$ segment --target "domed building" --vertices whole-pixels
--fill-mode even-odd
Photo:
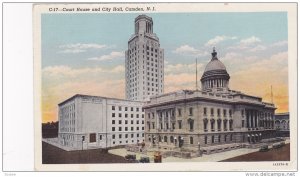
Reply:
[[[202,86],[202,90],[205,91],[228,91],[229,80],[230,78],[229,74],[228,74],[225,66],[217,57],[217,52],[213,48],[212,58],[210,62],[206,65],[205,70],[202,76],[201,80]]]
[[[162,147],[166,149],[171,149],[175,151],[181,148],[190,149],[192,153],[199,151],[208,154],[237,148],[259,146],[263,143],[272,142],[276,135],[274,127],[274,114],[276,108],[274,104],[263,102],[262,98],[229,89],[229,84],[230,76],[226,69],[225,65],[218,59],[216,50],[213,48],[212,56],[206,67],[200,80],[202,88],[201,90],[184,90],[153,96],[144,104],[145,116],[145,140],[151,147]]]

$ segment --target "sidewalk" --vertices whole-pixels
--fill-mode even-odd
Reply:
[[[241,149],[237,149],[223,152],[211,154],[209,155],[203,155],[202,157],[198,157],[189,159],[180,158],[176,157],[170,157],[164,158],[163,157],[162,162],[216,162],[230,158],[246,154],[258,151],[260,149],[251,149],[243,148]],[[136,154],[136,158],[139,159],[143,156],[147,156],[149,157],[151,162],[153,162],[154,154],[154,152],[149,152],[146,154],[137,153],[131,152],[126,151],[126,149],[113,149],[108,151],[110,152],[108,153],[125,157],[125,155],[130,154]]]

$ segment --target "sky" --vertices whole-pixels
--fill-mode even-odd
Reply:
[[[262,12],[212,13],[157,13],[145,14],[152,17],[154,32],[159,38],[161,47],[165,52],[165,93],[182,89],[195,89],[195,59],[198,59],[198,79],[202,75],[206,65],[211,59],[212,48],[215,47],[220,61],[224,63],[230,76],[230,89],[241,91],[247,94],[262,97],[263,101],[271,102],[271,84],[273,89],[273,101],[277,108],[276,113],[288,112],[288,45],[287,12]],[[57,121],[57,104],[76,94],[85,94],[118,98],[125,98],[125,52],[128,40],[134,32],[134,20],[139,14],[134,13],[110,14],[76,14],[43,14],[41,19],[42,45],[42,122]]]

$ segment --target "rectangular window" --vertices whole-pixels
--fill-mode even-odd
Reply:
[[[119,125],[122,124],[122,120],[119,120]]]
[[[125,117],[126,118],[128,118],[128,114],[126,112]]]
[[[193,107],[189,108],[189,115],[193,115],[193,108],[191,108]]]
[[[122,127],[119,127],[119,131],[122,131]]]
[[[136,130],[139,130],[139,127],[136,127]]]
[[[214,110],[215,109],[211,108],[211,116],[215,115],[214,114]]]
[[[112,106],[112,110],[115,110],[115,106]]]
[[[125,111],[128,111],[128,107],[125,107]]]
[[[131,138],[133,138],[133,134],[131,134]]]
[[[133,111],[133,107],[131,107],[131,111]]]
[[[136,114],[136,118],[139,118],[139,114]]]
[[[229,116],[232,117],[232,110],[229,110]]]
[[[131,118],[133,118],[133,114],[131,114]]]
[[[112,124],[115,124],[115,120],[112,120]]]
[[[102,140],[102,135],[99,135],[99,140]]]
[[[175,123],[172,123],[172,128],[174,131],[175,127]]]
[[[119,138],[122,138],[122,134],[119,134]]]
[[[125,131],[128,131],[128,127],[125,127]]]
[[[112,127],[112,131],[115,131],[115,127]]]
[[[119,111],[122,111],[122,107],[120,105],[119,107]]]
[[[131,124],[133,124],[133,120],[131,120]]]
[[[178,109],[178,116],[181,116],[181,109]]]
[[[244,127],[245,121],[246,120],[242,120],[242,127]]]
[[[178,128],[181,129],[182,129],[182,121],[180,119],[178,122]]]
[[[139,121],[137,119],[136,124],[139,124]]]
[[[152,128],[155,129],[155,124],[156,123],[152,122]]]
[[[129,121],[125,120],[125,124],[128,124],[128,122]]]
[[[128,138],[128,134],[125,134],[125,138]]]
[[[115,113],[112,113],[112,117],[115,117]]]
[[[207,109],[208,108],[204,107],[203,114],[206,115],[207,115]]]
[[[131,131],[133,131],[133,127],[131,127]]]
[[[119,112],[119,118],[123,117],[122,116],[121,112],[120,114]]]
[[[227,116],[227,112],[225,108],[223,111],[223,116],[226,117]]]
[[[136,111],[139,112],[139,108],[137,106]]]
[[[89,139],[90,137],[89,141],[90,139],[90,143],[95,142],[96,142],[96,133],[91,133]]]
[[[193,137],[190,137],[190,144],[193,144]]]
[[[115,135],[113,133],[112,138],[113,139],[115,139]]]
[[[217,116],[220,117],[220,109],[217,109]]]

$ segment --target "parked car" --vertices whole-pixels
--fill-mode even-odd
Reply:
[[[259,151],[261,152],[265,152],[269,150],[268,145],[264,145],[260,147]]]
[[[136,155],[134,154],[127,154],[125,157],[126,160],[131,160],[135,161],[136,159]]]
[[[150,163],[150,161],[149,157],[141,157],[139,161],[141,163]]]
[[[281,143],[274,143],[272,146],[273,149],[277,149],[282,147],[284,145]]]

